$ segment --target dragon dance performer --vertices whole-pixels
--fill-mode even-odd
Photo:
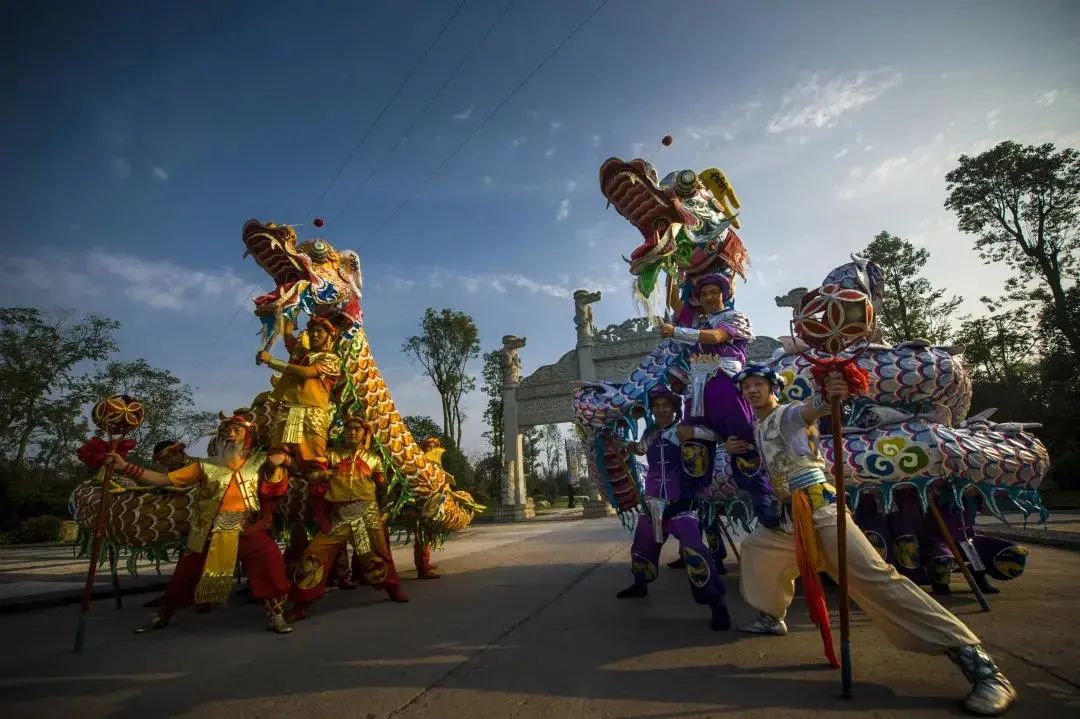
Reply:
[[[420,525],[418,510],[417,515],[418,520],[413,534],[414,540],[413,544],[414,562],[418,579],[437,579],[441,576],[435,571],[438,567],[431,564],[431,541],[425,535]],[[430,436],[422,440],[421,447],[427,460],[441,467],[443,466],[443,456],[447,450],[441,446],[439,438],[435,436]],[[453,488],[453,477],[447,474],[448,480]]]
[[[322,470],[327,468],[326,446],[330,420],[330,393],[342,370],[341,358],[331,350],[339,330],[327,319],[320,316],[312,316],[308,322],[307,337],[310,348],[302,347],[305,343],[287,332],[285,336],[286,347],[290,352],[290,362],[274,359],[266,349],[257,354],[256,361],[281,374],[268,400],[276,406],[271,441],[271,449],[288,449],[298,461],[297,469],[304,473],[314,470]]]
[[[749,365],[735,379],[755,412],[757,444],[774,490],[793,523],[793,532],[760,526],[742,542],[741,589],[744,599],[762,614],[753,622],[739,628],[752,633],[787,634],[783,618],[794,595],[794,581],[803,563],[811,575],[802,577],[813,616],[826,640],[826,654],[831,654],[828,617],[816,572],[825,571],[835,579],[838,567],[835,492],[824,474],[824,464],[817,451],[815,422],[829,413],[829,397],[848,398],[847,382],[838,372],[827,377],[823,397],[818,393],[813,404],[794,402],[781,406],[778,397],[784,383],[772,369],[762,365]],[[994,663],[978,639],[964,624],[884,561],[862,532],[848,524],[847,559],[851,597],[898,648],[925,653],[947,653],[974,687],[963,704],[970,713],[993,716],[1003,713],[1015,699],[1016,691]],[[825,618],[815,615],[815,601]]]
[[[700,483],[684,473],[680,445],[691,438],[708,439],[713,435],[706,427],[677,426],[678,397],[667,388],[660,386],[650,392],[650,404],[656,423],[634,448],[637,454],[645,454],[648,461],[648,470],[645,481],[645,512],[639,515],[631,550],[633,585],[617,593],[618,599],[647,597],[647,584],[656,578],[658,560],[663,543],[670,534],[678,538],[680,555],[686,569],[692,593],[697,603],[709,605],[712,613],[711,626],[714,630],[730,629],[730,619],[724,599],[725,588],[710,554],[703,541],[697,513],[691,507]]]
[[[982,535],[976,531],[974,521],[979,509],[980,496],[962,496],[962,506],[958,507],[950,495],[939,493],[929,501],[936,501],[952,539],[964,556],[956,558],[936,523],[925,519],[917,492],[913,487],[895,490],[892,510],[886,514],[882,512],[875,496],[863,496],[854,517],[857,523],[885,560],[896,567],[897,571],[917,584],[930,586],[932,595],[939,596],[951,594],[950,577],[960,559],[969,563],[977,586],[985,594],[995,594],[1001,591],[990,583],[988,576],[1001,580],[1011,580],[1022,574],[1028,552],[1026,548],[1004,539]]]
[[[115,470],[141,483],[157,486],[199,486],[184,555],[180,559],[167,585],[158,610],[150,622],[136,631],[142,633],[167,627],[175,611],[197,603],[203,605],[227,603],[232,585],[236,561],[243,565],[253,597],[264,601],[269,630],[284,634],[293,631],[282,615],[288,586],[281,551],[268,533],[274,505],[284,493],[287,483],[278,467],[286,459],[283,453],[272,453],[270,457],[251,449],[256,428],[245,419],[234,415],[219,426],[216,457],[194,461],[178,469],[163,473],[148,470],[126,461],[117,454],[111,455]]]
[[[176,440],[165,440],[155,444],[152,456],[154,462],[168,471],[173,471],[189,465],[196,460],[186,454],[186,445]]]
[[[737,486],[750,494],[753,512],[764,524],[776,526],[779,520],[774,508],[775,500],[767,479],[760,470],[760,459],[753,445],[753,411],[740,394],[733,378],[745,365],[747,348],[753,334],[749,317],[734,309],[734,291],[731,279],[726,274],[712,273],[696,279],[689,301],[690,306],[699,310],[691,327],[663,324],[660,329],[662,337],[696,346],[690,360],[691,400],[687,412],[689,424],[707,424],[724,443],[714,452],[713,473],[727,473]],[[714,548],[714,560],[722,561],[727,554],[719,530],[720,513],[714,514],[714,523],[705,529],[714,536],[709,541]],[[684,316],[683,307],[673,298],[675,312]]]
[[[312,491],[316,501],[315,514],[320,530],[305,549],[296,570],[289,597],[294,603],[285,618],[290,622],[304,618],[310,605],[324,594],[329,571],[337,555],[351,543],[366,584],[384,589],[391,601],[408,602],[408,597],[401,587],[392,556],[388,530],[382,517],[376,495],[378,486],[385,482],[382,457],[371,448],[371,430],[361,417],[346,418],[342,434],[342,445],[329,451],[330,469],[311,473]]]

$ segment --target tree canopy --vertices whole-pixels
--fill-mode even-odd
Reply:
[[[885,275],[886,291],[878,317],[886,341],[893,343],[923,339],[936,343],[946,342],[951,332],[950,319],[963,300],[958,296],[946,297],[946,290],[935,288],[921,274],[930,256],[926,248],[916,248],[912,242],[882,230],[869,244],[861,254],[881,267]]]
[[[454,438],[456,444],[460,444],[464,414],[461,408],[461,398],[476,387],[476,380],[465,371],[469,361],[478,357],[480,350],[478,330],[472,317],[464,313],[447,308],[437,311],[429,307],[421,320],[421,334],[408,337],[401,348],[404,353],[413,357],[423,368],[435,386],[441,398],[443,421],[443,431],[446,436]]]
[[[960,155],[959,166],[946,175],[948,197],[944,206],[957,214],[960,231],[976,235],[975,247],[985,262],[1004,262],[1017,273],[1011,288],[1013,299],[1031,300],[1045,307],[1054,324],[1068,344],[1073,355],[1080,356],[1080,316],[1067,296],[1067,287],[1080,280],[1080,153],[1073,149],[1057,151],[1053,144],[1026,146],[1008,140],[974,157]]]

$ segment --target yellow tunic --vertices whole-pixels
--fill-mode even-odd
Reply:
[[[380,455],[368,449],[345,450],[336,448],[329,451],[329,459],[333,475],[329,482],[330,486],[326,496],[327,500],[334,503],[350,502],[357,500],[372,501],[376,499],[376,486],[375,475],[384,472],[383,462]]]
[[[271,444],[274,449],[291,445],[299,448],[301,460],[320,460],[326,458],[326,441],[330,420],[330,393],[342,369],[341,359],[332,352],[309,353],[301,362],[293,362],[293,366],[310,367],[316,370],[314,376],[304,378],[285,372],[276,383],[268,399],[275,404],[275,421]]]

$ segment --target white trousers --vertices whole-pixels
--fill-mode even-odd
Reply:
[[[936,654],[951,648],[980,644],[980,639],[957,618],[883,560],[848,514],[847,526],[848,583],[851,597],[897,647],[911,651]],[[740,587],[743,598],[759,611],[778,618],[783,618],[794,596],[794,581],[798,574],[794,536],[759,525],[741,544]],[[836,505],[829,505],[814,511],[813,518],[815,532],[820,542],[827,573],[835,580],[838,576]]]

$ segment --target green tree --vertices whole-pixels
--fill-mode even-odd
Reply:
[[[501,357],[499,351],[491,351],[484,354],[481,384],[481,390],[488,398],[483,417],[489,429],[482,434],[492,448],[492,453],[495,458],[495,465],[501,468],[503,463],[504,436],[502,392],[502,372]]]
[[[79,381],[79,395],[83,401],[89,403],[113,394],[125,394],[138,398],[144,407],[145,415],[144,423],[130,436],[138,442],[133,455],[139,459],[149,458],[156,443],[165,440],[177,440],[191,445],[212,433],[218,425],[218,417],[213,413],[196,409],[191,388],[168,370],[151,367],[143,358],[132,361],[115,361],[107,363],[98,372]]]
[[[404,353],[413,356],[424,369],[440,394],[442,409],[444,434],[454,438],[456,444],[460,444],[464,414],[461,408],[461,400],[464,395],[475,388],[476,380],[465,372],[469,361],[478,357],[480,352],[477,327],[470,315],[450,309],[443,309],[437,312],[429,306],[421,321],[421,334],[408,337],[401,348]]]
[[[1042,305],[1067,343],[1073,356],[1080,357],[1080,317],[1068,302],[1066,287],[1080,279],[1080,153],[1073,149],[1056,150],[1055,145],[1025,146],[1007,140],[974,157],[961,155],[958,167],[946,175],[948,197],[944,206],[957,214],[960,230],[978,236],[975,246],[985,262],[1004,262],[1018,274],[1011,294],[1014,299],[1032,300]]]
[[[438,424],[431,418],[427,416],[410,415],[403,418],[403,421],[409,429],[415,440],[420,442],[427,438],[433,436],[438,437],[443,434]]]
[[[527,494],[531,496],[541,489],[543,477],[540,471],[540,458],[542,450],[542,438],[540,426],[530,426],[521,429],[523,470],[525,475]]]
[[[76,369],[82,366],[107,359],[116,349],[114,334],[120,324],[102,317],[89,315],[80,322],[72,322],[69,312],[50,316],[34,308],[0,308],[0,453],[16,465],[24,464],[31,448],[49,439],[49,429],[70,420],[63,430],[65,434],[72,432],[74,419],[72,396],[77,380]]]
[[[1038,336],[1030,314],[1024,307],[1011,306],[1007,301],[996,301],[984,296],[980,298],[988,313],[982,316],[968,316],[964,318],[956,338],[964,347],[964,359],[975,380],[984,383],[1016,383],[1023,377],[1029,376],[1035,364],[1032,360],[1032,353],[1037,344]]]
[[[924,248],[917,248],[909,241],[882,230],[860,254],[881,267],[885,275],[886,291],[878,317],[885,341],[893,343],[924,339],[936,344],[946,343],[951,332],[950,319],[963,300],[958,296],[946,297],[946,290],[934,288],[928,280],[920,275],[929,258],[929,252]]]

